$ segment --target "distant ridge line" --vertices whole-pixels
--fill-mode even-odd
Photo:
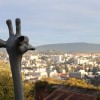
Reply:
[[[37,48],[37,51],[42,51],[53,50],[67,52],[100,52],[100,44],[91,43],[77,42],[75,43],[64,43],[52,44],[48,44],[35,47]]]

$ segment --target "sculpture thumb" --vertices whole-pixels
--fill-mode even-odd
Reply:
[[[36,48],[29,44],[28,45],[28,49],[31,50],[35,50]]]

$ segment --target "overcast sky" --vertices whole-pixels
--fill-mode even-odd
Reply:
[[[21,18],[22,24],[22,33],[23,35],[27,35],[29,37],[30,41],[34,46],[46,44],[59,43],[64,43],[81,42],[96,43],[100,43],[100,0],[0,0],[0,38],[6,40],[8,37],[8,29],[6,25],[6,21],[7,19],[11,19],[13,21],[14,29],[15,31],[15,19],[17,18]]]

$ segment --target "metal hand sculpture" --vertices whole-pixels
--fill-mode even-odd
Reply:
[[[28,37],[24,36],[21,35],[21,22],[19,18],[17,18],[15,22],[16,24],[16,34],[14,34],[11,20],[8,19],[6,22],[9,30],[9,37],[7,41],[4,41],[0,39],[0,47],[2,47],[6,48],[6,49],[8,53],[11,67],[12,75],[13,79],[14,87],[15,100],[24,100],[24,94],[22,84],[21,69],[21,63],[22,55],[29,50],[34,50],[36,49],[29,44],[29,40]]]

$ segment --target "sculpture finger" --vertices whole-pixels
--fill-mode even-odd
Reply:
[[[0,49],[2,47],[6,47],[6,41],[0,39]]]
[[[12,35],[14,35],[12,23],[10,19],[9,18],[6,22],[6,23],[8,27],[10,37]]]
[[[21,20],[18,18],[17,17],[15,24],[16,22],[16,35],[21,35]]]

